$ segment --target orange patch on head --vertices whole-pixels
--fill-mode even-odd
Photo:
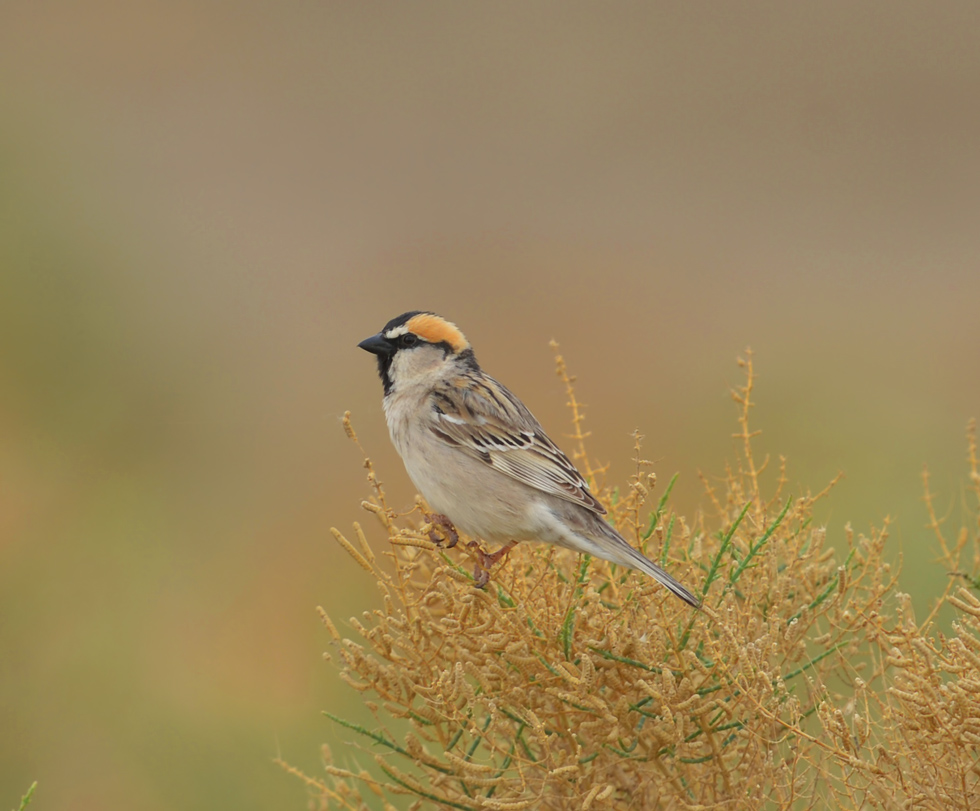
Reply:
[[[434,344],[445,342],[451,346],[454,353],[460,352],[468,348],[469,344],[465,337],[456,325],[436,315],[427,313],[422,313],[410,319],[406,325],[409,330],[424,340]]]

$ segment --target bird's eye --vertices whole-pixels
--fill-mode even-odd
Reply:
[[[418,338],[415,334],[411,333],[407,333],[400,337],[400,343],[401,347],[405,348],[409,348],[417,344]]]

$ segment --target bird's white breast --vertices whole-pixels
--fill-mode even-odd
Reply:
[[[434,512],[444,514],[464,533],[490,541],[537,540],[543,527],[533,505],[531,488],[493,468],[475,456],[438,438],[431,429],[437,416],[428,401],[428,390],[413,392],[410,388],[390,393],[385,399],[384,408],[391,438],[413,483]]]

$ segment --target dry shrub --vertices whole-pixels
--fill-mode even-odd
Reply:
[[[972,571],[952,578],[944,598],[960,613],[950,639],[917,622],[883,555],[888,525],[866,537],[846,530],[840,550],[828,547],[826,530],[813,522],[814,502],[827,494],[789,496],[784,461],[772,493],[763,493],[749,425],[753,374],[751,354],[742,364],[746,383],[732,394],[739,406],[740,457],[717,487],[705,480],[709,511],[691,522],[671,510],[669,483],[651,511],[647,506],[656,481],[637,451],[635,474],[623,494],[597,488],[619,531],[706,599],[704,611],[694,611],[642,574],[547,546],[522,543],[494,572],[487,590],[474,589],[464,543],[448,552],[430,543],[422,511],[399,517],[391,510],[369,460],[364,461],[374,494],[364,504],[387,534],[390,549],[379,561],[361,527],[335,537],[381,591],[380,608],[351,620],[346,634],[323,612],[344,681],[363,698],[377,722],[368,728],[327,712],[363,749],[334,763],[325,747],[326,779],[306,778],[316,808],[394,808],[519,809],[980,808],[980,601],[965,587],[978,587],[980,528],[976,524],[947,540],[926,487],[928,511],[949,571],[959,574],[961,554],[973,550]],[[575,461],[592,482],[603,474],[589,464],[572,384],[559,355],[557,368],[567,387],[575,431]],[[975,423],[969,432],[970,511],[980,505]],[[372,759],[377,767],[370,773],[353,763]]]

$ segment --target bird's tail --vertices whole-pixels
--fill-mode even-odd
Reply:
[[[601,556],[611,561],[648,574],[677,596],[695,608],[701,608],[701,600],[692,593],[662,568],[650,560],[633,547],[612,527],[601,519],[597,519],[603,528],[603,540],[608,540],[609,544],[603,550],[607,553]]]

